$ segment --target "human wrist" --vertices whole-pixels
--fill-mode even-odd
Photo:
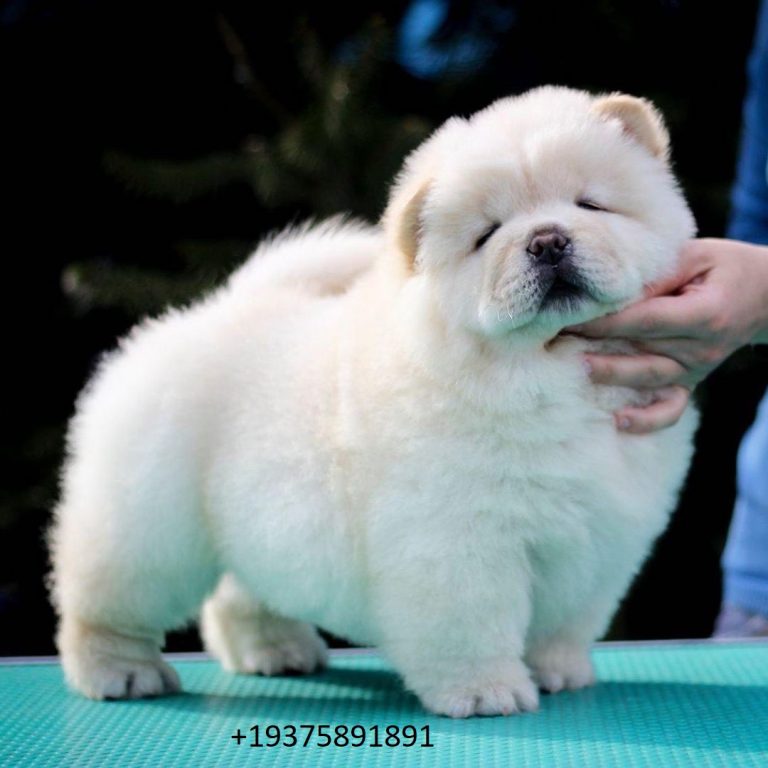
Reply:
[[[759,331],[755,336],[751,344],[758,345],[768,345],[768,325]]]
[[[755,330],[751,343],[757,345],[763,345],[768,344],[768,247],[764,245],[752,245],[756,258],[753,262],[753,273],[758,286],[762,288],[759,306],[762,311],[755,324]]]

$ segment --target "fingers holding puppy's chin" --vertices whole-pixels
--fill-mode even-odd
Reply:
[[[656,388],[686,383],[687,369],[676,360],[663,356],[650,354],[642,355],[586,355],[585,361],[591,380],[597,384],[632,387],[633,388]]]
[[[696,292],[682,296],[655,296],[636,303],[619,312],[607,315],[571,328],[574,333],[590,338],[619,338],[635,340],[663,340],[699,337],[707,323],[710,312],[706,298]]]
[[[629,407],[622,409],[613,415],[618,429],[627,433],[640,435],[649,434],[674,425],[681,417],[685,411],[690,398],[690,392],[686,387],[678,385],[658,389],[655,393],[656,399],[650,405],[643,407]]]

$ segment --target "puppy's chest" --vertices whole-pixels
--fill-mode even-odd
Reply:
[[[601,443],[616,439],[612,417],[590,401],[590,389],[577,362],[575,376],[573,366],[568,367],[567,376],[544,381],[530,377],[508,394],[510,406],[504,410],[484,407],[433,389],[430,397],[404,398],[387,409],[360,411],[356,430],[346,431],[339,445],[336,488],[346,489],[347,501],[362,509],[381,494],[389,498],[415,497],[431,506],[454,505],[467,509],[507,512],[511,508],[551,505],[562,509],[564,499],[584,501],[596,484],[589,467]]]
[[[561,418],[540,408],[537,413],[520,414],[513,418],[477,417],[469,423],[460,417],[446,414],[444,418],[422,424],[422,430],[415,429],[410,438],[390,447],[393,475],[399,476],[398,481],[426,496],[457,500],[466,507],[481,509],[508,509],[511,502],[541,501],[542,497],[575,498],[588,483],[589,473],[584,471],[584,460],[590,449],[584,445],[584,434],[570,414]]]

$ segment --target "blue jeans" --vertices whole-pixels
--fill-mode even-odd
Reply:
[[[724,602],[738,606],[748,611],[768,616],[768,393],[761,402],[755,422],[745,436],[739,449],[737,474],[738,486],[738,496],[722,561],[724,572]]]

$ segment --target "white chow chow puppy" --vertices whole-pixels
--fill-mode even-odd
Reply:
[[[499,101],[468,119],[451,119],[407,159],[379,228],[336,221],[288,232],[264,244],[224,286],[197,304],[141,325],[106,359],[78,402],[52,535],[53,596],[60,615],[58,643],[67,680],[92,698],[141,697],[178,690],[178,677],[160,656],[165,631],[188,622],[201,609],[206,646],[228,669],[248,673],[311,671],[326,662],[326,648],[312,625],[382,650],[428,710],[452,716],[507,714],[537,708],[539,690],[575,689],[594,682],[589,653],[672,510],[689,462],[696,415],[690,408],[676,426],[644,437],[617,432],[611,412],[639,396],[631,390],[591,386],[582,362],[588,343],[559,331],[637,301],[645,285],[674,270],[678,248],[694,233],[694,222],[668,165],[668,135],[654,107],[642,99],[548,87]]]

